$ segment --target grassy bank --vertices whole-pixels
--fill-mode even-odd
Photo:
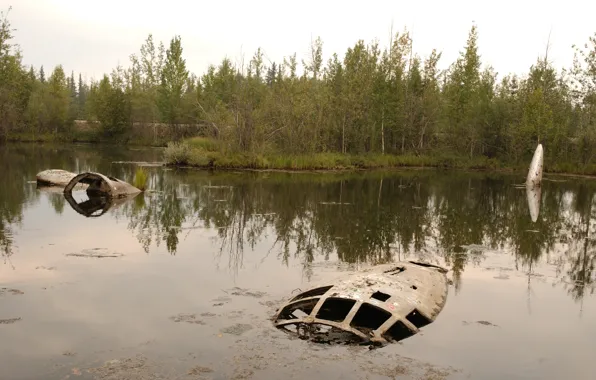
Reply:
[[[203,138],[195,137],[179,143],[169,143],[164,153],[166,164],[172,166],[187,166],[214,169],[241,169],[306,171],[311,170],[351,170],[411,167],[499,171],[524,171],[528,169],[529,162],[519,163],[505,163],[498,160],[481,156],[473,158],[445,154],[429,155],[383,155],[379,154],[357,155],[347,155],[335,153],[322,153],[306,155],[259,154],[249,153],[224,153],[216,141]],[[545,171],[549,173],[588,175],[592,176],[596,175],[596,165],[592,164],[585,165],[557,162],[545,162]]]
[[[189,166],[203,168],[222,169],[305,170],[343,170],[374,169],[404,167],[427,167],[473,169],[504,169],[497,160],[480,157],[471,160],[454,156],[383,155],[379,154],[357,155],[349,155],[334,153],[321,153],[306,155],[261,154],[247,153],[223,153],[217,144],[212,140],[201,138],[192,138],[180,143],[169,143],[164,153],[166,164],[173,166]]]

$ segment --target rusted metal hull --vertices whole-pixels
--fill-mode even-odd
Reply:
[[[408,261],[382,265],[349,274],[332,284],[326,284],[312,288],[295,296],[280,308],[274,318],[276,327],[297,335],[301,338],[329,343],[351,343],[381,345],[401,340],[418,333],[420,328],[433,322],[444,307],[448,293],[447,270],[433,265]]]

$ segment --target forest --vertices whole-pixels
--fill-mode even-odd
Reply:
[[[43,67],[26,67],[19,46],[13,43],[14,31],[9,20],[9,11],[0,14],[0,141],[34,135],[69,140],[76,120],[85,120],[99,126],[100,139],[118,141],[134,124],[164,123],[172,128],[182,124],[199,124],[204,137],[214,141],[217,150],[224,154],[297,155],[333,154],[365,157],[370,155],[385,156],[481,158],[511,165],[529,161],[538,142],[545,147],[545,164],[556,163],[562,170],[573,171],[596,163],[596,33],[579,46],[572,46],[574,58],[572,67],[557,70],[548,59],[548,48],[524,74],[497,74],[491,66],[481,60],[478,28],[473,23],[457,60],[440,71],[441,51],[436,49],[422,57],[412,51],[413,41],[407,29],[394,33],[388,46],[383,48],[376,42],[358,41],[342,55],[335,53],[325,63],[323,59],[323,41],[319,38],[312,40],[307,56],[300,60],[295,53],[278,62],[268,62],[261,48],[248,60],[236,65],[227,57],[198,76],[187,70],[181,38],[175,35],[168,44],[155,41],[150,33],[137,53],[131,55],[128,67],[118,66],[98,80],[84,81],[80,74],[68,73],[59,65],[46,74]]]

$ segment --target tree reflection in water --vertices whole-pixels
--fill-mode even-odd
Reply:
[[[557,263],[559,282],[571,287],[570,294],[580,300],[587,288],[593,293],[595,246],[589,235],[595,227],[592,203],[595,186],[591,181],[545,182],[539,194],[540,214],[533,222],[524,188],[516,187],[516,177],[499,175],[423,172],[350,174],[222,173],[215,175],[203,172],[168,172],[156,171],[152,179],[156,185],[156,192],[145,198],[142,206],[134,202],[127,205],[118,213],[130,219],[130,227],[135,230],[148,252],[151,239],[166,240],[169,253],[175,254],[180,235],[192,233],[193,226],[217,230],[220,258],[226,258],[229,268],[236,270],[242,266],[245,250],[255,251],[255,246],[269,235],[274,237],[263,258],[276,254],[286,266],[292,257],[301,261],[306,277],[310,277],[311,265],[316,259],[331,260],[336,256],[343,263],[379,263],[408,258],[422,259],[449,266],[453,273],[456,290],[461,287],[461,276],[467,265],[479,265],[486,257],[488,251],[511,252],[517,269],[527,273],[530,280],[534,275],[534,268],[541,259]]]
[[[110,210],[101,218],[125,219],[146,253],[164,243],[168,252],[175,256],[180,240],[200,229],[212,230],[218,246],[218,259],[234,271],[242,267],[246,251],[262,255],[261,261],[276,254],[281,264],[288,265],[291,258],[300,261],[306,278],[311,276],[313,263],[320,260],[352,264],[385,262],[402,259],[426,260],[447,266],[452,270],[456,291],[462,286],[462,275],[467,265],[480,265],[492,251],[511,254],[516,269],[527,273],[530,285],[537,265],[553,265],[556,269],[556,282],[567,289],[571,297],[578,301],[594,292],[596,245],[596,212],[593,206],[596,180],[544,181],[539,196],[539,213],[533,222],[525,187],[514,186],[523,181],[523,176],[432,171],[415,171],[338,174],[227,172],[215,174],[199,171],[150,168],[148,191]],[[39,168],[31,162],[48,162],[45,167],[102,171],[131,182],[134,175],[135,165],[107,163],[92,154],[78,154],[74,165],[72,155],[59,155],[33,150],[33,160],[12,148],[1,148],[0,155],[14,163],[3,170],[0,191],[0,250],[5,261],[14,253],[12,236],[18,229],[23,210],[38,201],[40,194],[29,182]],[[65,204],[62,196],[51,194],[51,205],[60,214]],[[266,249],[256,247],[261,242],[268,244]]]

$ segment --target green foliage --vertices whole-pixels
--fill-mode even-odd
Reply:
[[[13,33],[6,13],[0,19],[0,139],[10,138],[45,139],[51,134],[58,140],[85,138],[137,143],[160,144],[167,140],[178,141],[186,137],[185,123],[200,128],[202,138],[169,146],[168,154],[176,162],[227,167],[228,157],[246,157],[249,161],[246,166],[272,167],[361,167],[371,165],[391,166],[400,162],[384,163],[382,156],[401,157],[432,157],[440,167],[464,166],[493,167],[497,161],[512,167],[529,161],[537,144],[544,144],[547,163],[571,162],[579,169],[596,164],[596,34],[580,49],[574,46],[575,56],[572,69],[557,71],[549,62],[547,54],[530,67],[527,74],[498,76],[491,66],[482,62],[478,28],[473,24],[459,56],[444,73],[438,69],[442,54],[435,49],[424,57],[414,53],[410,33],[405,29],[393,35],[386,47],[359,40],[342,55],[332,52],[328,61],[323,62],[323,41],[318,37],[312,40],[306,56],[299,60],[294,52],[278,63],[269,61],[260,47],[248,61],[236,66],[227,57],[198,77],[187,70],[180,36],[172,38],[167,48],[149,34],[137,54],[131,55],[129,67],[117,67],[98,81],[87,82],[71,73],[67,78],[61,65],[57,66],[47,80],[44,69],[22,68],[20,52],[11,42]],[[71,129],[77,118],[102,126],[99,133]],[[335,154],[369,158],[345,164],[345,158],[330,159]],[[168,133],[159,133],[160,123],[167,123]],[[296,157],[317,156],[317,163]],[[235,159],[228,164],[236,167]]]
[[[194,166],[205,168],[234,169],[241,168],[247,169],[304,170],[345,170],[391,168],[402,167],[422,167],[453,168],[483,170],[489,169],[494,170],[500,169],[502,165],[497,159],[480,156],[473,159],[456,155],[444,154],[433,156],[400,155],[378,154],[348,155],[336,153],[320,153],[308,155],[291,155],[248,153],[237,152],[225,154],[220,151],[218,145],[214,140],[202,138],[194,138],[179,142],[169,143],[164,153],[164,158],[167,164],[174,165]]]
[[[101,123],[101,130],[104,137],[110,139],[117,139],[130,130],[132,124],[131,117],[131,106],[129,94],[123,91],[121,82],[118,77],[114,77],[111,82],[106,74],[98,85],[92,85],[89,94],[90,107],[88,111],[90,115],[92,115]]]
[[[166,52],[166,60],[161,73],[161,83],[159,89],[159,107],[163,121],[172,124],[180,123],[182,114],[183,113],[181,108],[182,98],[186,88],[188,77],[188,73],[185,61],[182,57],[183,50],[181,44],[181,39],[177,36],[171,40],[169,49]]]
[[[10,130],[19,129],[22,125],[24,121],[24,117],[31,91],[31,79],[21,63],[21,56],[18,46],[11,44],[13,30],[8,19],[8,12],[0,11],[0,143],[4,140],[7,134]]]
[[[68,118],[70,102],[70,96],[65,73],[61,65],[55,66],[55,68],[49,78],[47,84],[47,97],[45,101],[46,107],[49,116],[48,120],[50,128],[53,128],[54,134],[63,133],[68,130]]]
[[[86,118],[85,107],[87,96],[89,89],[87,84],[83,82],[82,76],[83,75],[79,74],[78,87],[76,95],[77,119],[83,120]]]
[[[216,152],[220,151],[220,145],[216,140],[208,138],[200,137],[194,137],[186,140],[185,139],[185,143],[188,144],[190,148],[199,149],[208,152]]]
[[[137,188],[142,191],[145,191],[148,178],[147,172],[145,171],[143,167],[139,167],[136,171],[134,176],[133,185]]]
[[[43,84],[47,83],[46,82],[45,72],[43,66],[43,64],[40,68],[39,77],[40,82]]]

